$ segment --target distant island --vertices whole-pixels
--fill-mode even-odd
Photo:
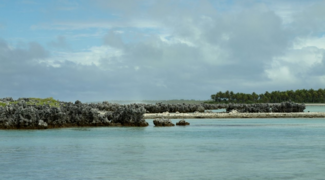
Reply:
[[[298,103],[325,103],[325,89],[321,89],[316,90],[312,89],[307,90],[305,89],[292,90],[282,91],[274,91],[270,92],[266,91],[265,93],[261,94],[257,94],[254,92],[250,93],[252,94],[242,93],[235,93],[232,91],[228,91],[222,92],[220,91],[215,94],[211,94],[211,99],[213,100],[208,103],[280,103],[286,101],[292,101]]]

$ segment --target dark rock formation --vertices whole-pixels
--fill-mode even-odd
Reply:
[[[303,112],[305,108],[305,105],[303,104],[299,104],[291,102],[283,102],[280,104],[278,104],[272,107],[272,112]]]
[[[148,124],[143,117],[145,110],[143,107],[136,105],[129,105],[111,106],[106,103],[96,104],[98,105],[90,104],[84,104],[77,100],[75,103],[67,102],[60,102],[60,107],[52,107],[49,105],[43,105],[27,104],[28,100],[25,98],[16,103],[9,104],[4,107],[0,106],[0,129],[38,129],[55,128],[66,127],[89,126],[148,126]],[[116,108],[116,111],[108,111],[102,112],[96,107],[102,107],[108,109]]]
[[[226,110],[227,112],[231,112],[233,110],[237,110],[238,112],[257,113],[262,112],[260,113],[275,112],[287,112],[285,113],[292,112],[303,112],[305,108],[305,105],[303,104],[299,104],[291,102],[284,102],[280,104],[269,104],[265,103],[257,104],[229,104]]]
[[[141,104],[146,110],[149,113],[159,113],[168,112],[173,113],[177,112],[182,113],[194,112],[197,111],[204,112],[205,108],[203,104],[184,104],[186,103],[178,104],[171,104],[158,103],[154,104]]]
[[[299,104],[291,102],[284,102],[280,104],[270,104],[266,103],[254,104],[184,104],[186,103],[178,104],[165,104],[161,103],[151,104],[139,104],[139,106],[143,106],[146,110],[147,113],[164,113],[162,112],[178,113],[176,112],[182,113],[203,112],[206,110],[219,109],[226,109],[228,113],[229,112],[233,110],[237,110],[239,112],[247,112],[251,113],[266,112],[301,112],[305,109],[305,105],[303,104]]]
[[[200,105],[200,106],[197,107],[197,111],[200,112],[204,112],[205,110],[205,108],[204,107]]]
[[[132,105],[127,105],[119,107],[112,115],[113,119],[112,120],[113,123],[120,123],[125,126],[148,126],[148,123],[144,120],[144,116],[143,115],[146,111],[144,108],[144,107],[136,105],[137,104],[130,104]]]
[[[176,125],[181,126],[190,125],[190,123],[185,121],[184,119],[182,120],[180,120],[180,121],[176,123]]]
[[[174,126],[176,125],[172,123],[169,119],[159,118],[154,120],[153,121],[154,125],[157,126]]]

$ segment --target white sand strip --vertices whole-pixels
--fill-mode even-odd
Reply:
[[[204,118],[211,118],[209,119],[218,118],[325,118],[325,112],[303,112],[299,113],[148,113],[144,114],[144,118],[147,119],[161,118],[178,119],[183,119]]]

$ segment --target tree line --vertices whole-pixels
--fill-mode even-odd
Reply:
[[[211,94],[211,99],[219,103],[280,103],[284,101],[292,101],[298,103],[325,103],[325,89],[320,89],[316,90],[312,89],[307,90],[305,89],[298,89],[300,90],[275,91],[269,92],[267,91],[263,94],[258,94],[254,92],[250,94],[242,93],[235,93],[232,91],[228,91],[222,92],[220,91],[215,94]]]

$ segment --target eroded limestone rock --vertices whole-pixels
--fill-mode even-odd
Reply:
[[[175,124],[174,124],[169,120],[171,119],[158,118],[154,120],[153,121],[154,125],[157,126],[175,126]]]
[[[176,123],[177,124],[175,125],[182,126],[190,125],[190,123],[185,121],[184,119],[182,120],[180,120],[180,121]]]

